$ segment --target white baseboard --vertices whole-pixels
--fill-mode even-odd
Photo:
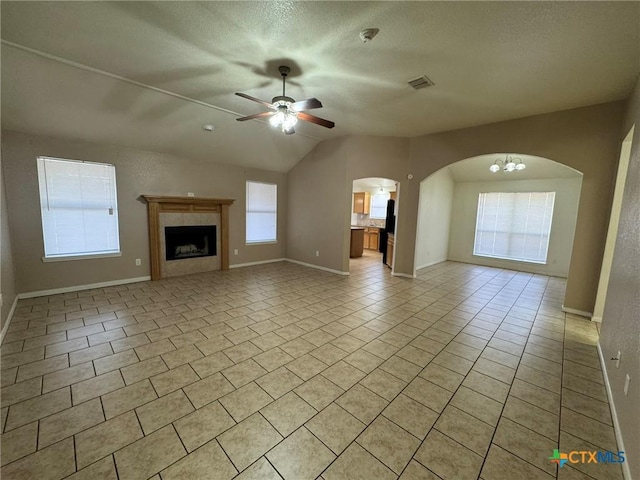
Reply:
[[[285,261],[304,266],[328,272],[346,276],[349,275],[349,272],[346,272],[328,268],[300,261],[287,258]]]
[[[563,304],[561,310],[566,313],[569,313],[582,316],[589,318],[590,318],[594,317],[592,312],[583,311],[567,307],[566,308]]]
[[[131,278],[83,285],[79,285],[46,290],[22,293],[18,294],[17,298],[22,299],[66,293],[98,288],[141,282],[152,280],[150,276],[144,276],[142,277]]]
[[[392,276],[400,277],[405,278],[412,278],[410,279],[416,278],[416,275],[406,274],[404,273],[392,272]]]
[[[260,261],[243,263],[239,264],[230,265],[229,268],[232,269],[245,267],[266,264],[271,263],[282,262],[288,260],[284,258],[276,258],[278,259],[273,259]]]
[[[598,342],[597,347],[602,370],[611,413],[617,443],[619,451],[626,451],[616,410],[611,387],[609,380],[606,362],[601,347],[600,342]],[[626,480],[632,480],[632,477],[628,460],[621,464],[624,478]]]
[[[443,262],[447,261],[446,257],[445,259],[433,261],[416,267],[416,270],[418,270],[432,266]]]
[[[0,344],[1,344],[7,332],[15,311],[19,299],[17,295],[15,296],[11,309],[8,315],[4,326],[0,334]]]

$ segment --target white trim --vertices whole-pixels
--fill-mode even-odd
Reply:
[[[91,284],[71,286],[54,289],[22,293],[18,294],[17,298],[22,299],[65,293],[105,287],[142,282],[151,280],[151,276],[143,276],[145,277],[140,277],[116,280]]]
[[[592,312],[583,311],[567,307],[566,308],[563,304],[561,310],[566,313],[569,313],[579,315],[585,317],[590,318],[594,317]]]
[[[599,316],[595,316],[595,315],[591,317],[591,321],[595,322],[602,323],[603,318]]]
[[[619,451],[626,451],[621,429],[616,410],[611,387],[606,366],[604,355],[599,341],[597,347],[602,370],[612,418],[614,430]],[[628,460],[621,464],[624,478],[626,480],[632,480],[630,468]]]
[[[82,260],[102,258],[113,257],[118,257],[122,256],[121,252],[114,252],[112,253],[90,254],[70,255],[66,256],[48,257],[42,257],[42,262],[46,263],[51,262],[71,261],[76,260]]]
[[[273,263],[286,261],[286,259],[284,258],[276,258],[278,259],[273,259],[253,262],[249,262],[245,263],[229,265],[229,269],[239,268],[258,265]]]
[[[286,257],[285,261],[320,270],[328,272],[346,276],[350,274],[348,271],[346,272],[328,268],[300,261],[287,258]]]
[[[412,275],[403,273],[392,272],[392,276],[400,277],[405,278],[416,278],[416,274]]]
[[[0,345],[4,339],[5,335],[7,332],[17,305],[19,299],[18,295],[16,295],[13,302],[12,307],[8,315],[4,326],[0,334]]]
[[[415,268],[418,270],[432,266],[437,264],[442,263],[447,261],[446,257],[445,259],[440,260],[436,260],[422,265]]]

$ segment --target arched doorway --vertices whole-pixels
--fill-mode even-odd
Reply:
[[[415,260],[415,271],[446,260],[462,262],[567,278],[573,248],[578,207],[582,185],[582,173],[550,159],[524,154],[496,153],[477,156],[459,161],[439,170],[423,180],[420,185]],[[495,226],[494,240],[499,238],[512,243],[536,241],[532,232],[528,237],[519,230],[527,228],[523,201],[528,193],[530,203],[539,197],[530,194],[543,192],[554,193],[544,198],[553,200],[547,238],[540,237],[540,245],[544,245],[544,259],[532,259],[515,253],[511,255],[497,248],[490,253],[480,248],[478,242],[479,215],[487,215],[487,209],[483,213],[480,202],[490,194],[503,194],[503,205],[491,204],[490,208],[503,209],[494,218],[502,223],[507,216],[506,209],[520,208],[513,222],[524,222],[502,231],[507,225]],[[525,169],[506,172],[501,166],[495,174],[488,169],[497,161],[504,162],[508,155],[527,165]],[[505,250],[516,250],[506,245]]]

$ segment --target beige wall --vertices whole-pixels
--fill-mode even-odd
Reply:
[[[346,163],[343,140],[339,139],[321,143],[288,173],[288,195],[286,256],[291,259],[342,272],[346,271],[341,257],[344,246],[342,229],[345,222],[350,223],[350,209],[352,198],[352,182],[347,185],[346,174]],[[319,256],[314,255],[319,250]]]
[[[564,277],[568,275],[581,187],[581,177],[543,180],[499,181],[487,182],[464,182],[455,184],[453,207],[451,218],[451,228],[449,246],[449,260],[512,269],[540,274]],[[483,257],[473,255],[479,192],[539,192],[541,191],[556,191],[549,245],[547,265],[544,265]]]
[[[640,302],[638,294],[640,289],[640,79],[628,103],[624,124],[619,136],[620,143],[635,124],[635,129],[622,204],[619,226],[603,317],[600,343],[607,368],[608,376],[627,454],[628,467],[631,473],[631,478],[640,478]],[[612,362],[607,360],[616,356],[618,350],[622,352],[620,366],[617,370]],[[626,373],[631,377],[629,394],[624,397],[623,390]]]
[[[399,181],[396,235],[395,272],[410,275],[414,274],[420,182],[441,168],[461,160],[483,154],[499,152],[515,152],[548,158],[576,169],[584,174],[565,300],[565,307],[587,312],[593,309],[605,240],[619,150],[619,133],[625,102],[614,102],[414,138],[380,137],[348,137],[322,142],[289,172],[289,221],[287,257],[341,271],[348,271],[349,228],[352,180],[365,177],[384,177]],[[319,258],[312,255],[316,249],[312,244],[324,245]],[[410,181],[406,176],[410,173],[414,176]]]
[[[416,228],[419,182],[442,167],[463,159],[494,152],[515,152],[547,158],[571,167],[584,174],[576,227],[576,237],[571,259],[564,305],[569,308],[592,313],[596,294],[612,196],[612,190],[619,150],[619,133],[624,107],[624,102],[614,102],[509,121],[415,138],[411,139],[410,169],[415,178],[403,192],[403,200],[409,203],[400,213],[399,223],[409,229],[396,244],[396,268],[409,273],[414,266],[414,248],[412,239],[416,237]]]
[[[16,296],[15,275],[8,220],[6,196],[5,195],[4,177],[0,170],[0,291],[2,295],[2,306],[0,314],[0,332],[4,327]]]
[[[448,256],[450,230],[452,218],[451,217],[454,199],[454,182],[449,169],[445,168],[432,175],[427,179],[421,182],[420,189],[416,246],[416,269],[418,269],[447,260]]]
[[[17,266],[16,279],[18,293],[31,292],[148,276],[150,272],[146,204],[138,199],[141,194],[188,196],[186,192],[194,192],[197,197],[233,198],[235,202],[230,208],[230,265],[282,258],[285,253],[285,246],[287,191],[286,174],[189,160],[169,155],[112,146],[4,131],[2,141],[3,170],[6,180],[9,223],[14,241],[14,262]],[[119,214],[121,257],[46,263],[42,263],[43,250],[36,161],[38,155],[111,163],[116,166]],[[245,246],[245,183],[248,179],[276,183],[278,187],[278,244]],[[142,267],[135,267],[135,258],[142,258]],[[239,255],[233,256],[233,249],[239,249]]]
[[[375,137],[353,136],[322,142],[288,172],[289,189],[287,251],[287,258],[346,273],[349,269],[349,249],[353,180],[368,177],[388,178],[397,182],[407,173],[408,139],[391,137]],[[398,190],[398,202],[401,206],[402,182]],[[320,250],[320,257],[315,256],[315,250]]]

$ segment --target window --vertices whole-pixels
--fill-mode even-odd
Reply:
[[[44,261],[79,258],[83,256],[107,256],[120,254],[115,170],[114,165],[45,157],[38,157],[37,163],[45,254]]]
[[[370,218],[375,219],[385,219],[387,211],[387,203],[390,197],[390,193],[384,194],[374,194],[371,198]]]
[[[555,192],[529,192],[527,193],[480,193],[479,197],[474,249],[474,255],[514,260],[535,263],[546,263],[551,225],[555,196]]]
[[[277,185],[257,182],[247,181],[246,220],[246,243],[253,243],[276,242],[277,211]]]

